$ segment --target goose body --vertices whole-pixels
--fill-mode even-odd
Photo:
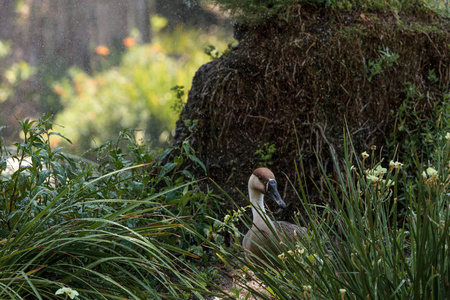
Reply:
[[[277,235],[281,241],[285,241],[285,237],[293,241],[306,233],[306,229],[291,223],[282,221],[273,221],[269,219],[266,213],[264,205],[264,196],[276,202],[281,208],[285,208],[286,204],[282,199],[277,189],[277,183],[274,175],[268,168],[258,168],[251,175],[248,183],[249,197],[252,204],[253,222],[253,226],[246,235],[242,243],[243,248],[255,255],[263,260],[267,260],[264,249],[277,255],[277,247],[274,247],[274,243],[278,239],[273,235]]]

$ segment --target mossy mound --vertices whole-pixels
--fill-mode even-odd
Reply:
[[[188,100],[176,129],[176,145],[191,135],[191,144],[199,158],[206,164],[208,175],[244,206],[246,200],[237,192],[236,188],[246,192],[247,179],[259,162],[255,152],[268,143],[275,145],[276,151],[269,160],[274,164],[268,165],[278,178],[280,192],[292,209],[298,205],[298,201],[284,174],[293,182],[298,181],[294,161],[302,164],[309,182],[311,201],[317,201],[318,197],[312,182],[321,187],[321,174],[316,155],[327,173],[333,173],[332,152],[342,159],[343,152],[343,134],[346,123],[358,153],[369,151],[372,145],[383,147],[394,128],[396,110],[408,97],[407,87],[412,86],[428,97],[414,98],[416,108],[425,118],[431,116],[434,102],[442,100],[450,85],[450,20],[433,14],[420,13],[416,14],[364,13],[357,12],[341,14],[317,7],[298,7],[298,16],[283,25],[268,22],[254,27],[242,25],[236,27],[235,34],[240,43],[229,53],[201,67],[195,76]],[[193,131],[186,124],[198,119],[198,127]],[[194,166],[186,166],[199,176],[204,175],[202,170],[195,170]],[[437,80],[430,80],[430,71],[435,73]]]

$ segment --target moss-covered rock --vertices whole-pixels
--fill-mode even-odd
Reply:
[[[332,153],[343,158],[343,134],[346,124],[358,153],[369,150],[373,144],[382,148],[394,128],[396,111],[405,100],[414,101],[414,106],[424,118],[432,116],[433,105],[444,99],[450,85],[450,20],[432,13],[401,14],[383,13],[334,13],[324,8],[302,6],[298,11],[298,15],[282,25],[270,21],[257,26],[236,26],[236,33],[239,43],[230,53],[203,66],[197,72],[181,119],[177,123],[176,144],[190,136],[192,145],[198,156],[207,165],[208,175],[244,205],[245,201],[235,188],[245,191],[248,178],[261,159],[255,152],[273,144],[277,150],[265,162],[274,162],[270,167],[278,178],[280,192],[290,207],[298,206],[298,201],[284,174],[293,182],[298,181],[294,164],[302,162],[308,181],[321,186],[321,178],[316,155],[320,158],[326,173],[333,173]],[[413,85],[424,97],[411,97],[406,89]],[[196,131],[189,130],[186,120],[198,120]],[[318,193],[311,192],[311,201],[317,201]],[[430,80],[430,72],[434,73],[437,80]]]

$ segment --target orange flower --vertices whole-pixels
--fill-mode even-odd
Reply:
[[[101,86],[105,85],[106,84],[106,80],[105,77],[99,77],[97,80],[98,84]]]
[[[153,44],[152,43],[151,48],[154,52],[161,52],[163,48],[162,49],[161,45],[157,44]]]
[[[95,53],[99,55],[105,56],[109,55],[110,51],[108,47],[104,46],[97,46],[95,50]]]
[[[59,85],[55,85],[53,88],[53,92],[58,95],[60,96],[64,93],[64,89],[63,86]]]
[[[136,40],[132,37],[128,37],[124,39],[123,38],[123,43],[126,48],[130,48],[136,45]]]

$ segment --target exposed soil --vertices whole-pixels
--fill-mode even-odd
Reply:
[[[416,99],[415,108],[425,117],[431,114],[435,99],[443,99],[442,86],[450,86],[450,20],[422,12],[403,14],[356,12],[345,14],[330,13],[326,8],[299,6],[293,9],[294,18],[288,23],[268,22],[258,26],[236,25],[235,34],[240,43],[227,54],[201,67],[195,75],[187,103],[177,124],[175,145],[189,137],[197,155],[207,166],[207,175],[220,185],[242,206],[247,204],[237,189],[246,192],[247,178],[259,163],[256,151],[264,148],[265,143],[273,144],[276,150],[270,159],[269,168],[277,175],[279,189],[289,208],[276,217],[283,219],[289,218],[299,201],[287,178],[296,184],[298,180],[295,164],[304,166],[305,176],[301,181],[308,186],[310,202],[322,201],[314,185],[322,189],[321,165],[325,174],[334,173],[337,166],[332,163],[333,155],[342,161],[344,150],[343,132],[347,125],[358,156],[376,144],[379,152],[394,129],[397,109],[407,97],[405,83],[409,82],[428,98]],[[370,72],[369,63],[382,59],[382,51],[399,54],[391,66],[383,63],[381,73]],[[199,177],[205,176],[202,170],[193,165],[185,165]],[[439,75],[439,83],[429,80],[430,69]],[[191,131],[185,120],[198,120],[198,125]],[[380,155],[386,155],[388,149],[383,148]]]
[[[244,287],[239,284],[238,274],[235,273],[225,266],[216,268],[219,270],[219,282],[217,282],[224,292],[230,295],[230,299],[241,299],[256,300],[261,299],[250,292]],[[262,294],[270,296],[270,295],[265,286],[258,278],[249,272],[246,276],[247,281],[246,284],[254,290]],[[215,300],[222,299],[216,297],[211,297],[211,300]],[[236,293],[238,293],[238,297]]]

